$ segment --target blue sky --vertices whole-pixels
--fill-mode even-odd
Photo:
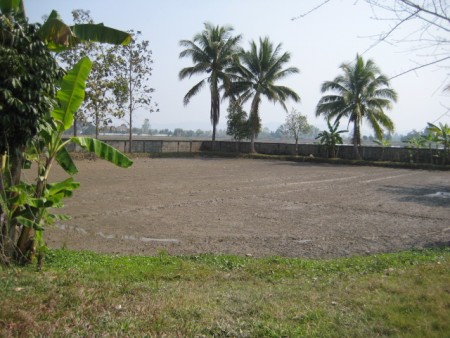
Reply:
[[[177,127],[188,129],[211,129],[209,118],[209,94],[206,88],[185,107],[182,102],[184,94],[201,78],[178,80],[179,69],[190,65],[189,59],[178,59],[181,49],[178,44],[181,39],[189,39],[202,30],[204,21],[218,25],[232,25],[237,34],[243,34],[243,47],[247,47],[249,41],[267,36],[276,44],[283,43],[283,50],[292,53],[291,65],[299,68],[301,72],[286,79],[282,83],[296,90],[302,98],[302,103],[287,102],[288,109],[294,108],[308,116],[309,122],[323,129],[326,125],[323,119],[315,117],[315,107],[321,96],[320,86],[323,81],[331,80],[339,74],[339,64],[354,60],[355,54],[363,52],[374,43],[376,35],[389,30],[393,22],[382,20],[373,20],[374,16],[388,17],[387,13],[375,11],[363,1],[334,0],[304,18],[294,20],[290,18],[300,15],[317,5],[322,1],[270,0],[232,0],[222,1],[181,0],[149,1],[128,0],[125,6],[119,2],[100,0],[91,1],[81,0],[25,0],[27,14],[31,22],[42,22],[41,17],[50,13],[52,9],[57,10],[66,22],[71,23],[71,10],[76,9],[89,9],[94,20],[119,29],[142,31],[143,38],[150,41],[154,61],[151,85],[155,89],[154,98],[159,104],[160,112],[149,114],[143,110],[136,114],[134,125],[141,125],[145,117],[149,118],[152,128]],[[439,122],[450,123],[450,113],[445,114],[450,106],[449,94],[442,91],[444,84],[449,84],[448,63],[422,69],[392,80],[391,85],[399,93],[399,101],[389,113],[395,124],[398,132],[403,133],[413,129],[423,129],[427,122],[434,122],[440,117]],[[437,52],[428,50],[412,51],[413,45],[381,43],[363,55],[373,59],[387,76],[394,76],[430,58],[418,55]],[[284,121],[285,113],[280,106],[264,102],[260,110],[263,125],[274,129]],[[408,26],[402,26],[395,37],[400,38],[419,28],[418,23],[413,23]],[[226,102],[222,106],[219,128],[226,128]],[[368,134],[370,129],[362,128]]]

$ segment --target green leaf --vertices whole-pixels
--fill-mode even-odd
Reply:
[[[41,28],[39,29],[38,34],[42,40],[46,43],[47,47],[52,51],[56,52],[64,50],[72,47],[76,45],[80,42],[80,39],[75,36],[70,27],[63,22],[61,18],[57,12],[53,10]]]
[[[24,227],[29,228],[35,228],[39,225],[36,222],[22,216],[17,216],[16,221],[17,219],[17,223],[22,224]]]
[[[54,221],[66,221],[71,219],[71,216],[62,214],[49,214],[48,217]]]
[[[57,194],[63,193],[65,197],[66,196],[70,196],[72,191],[80,187],[80,183],[76,182],[73,181],[73,178],[69,178],[65,180],[64,181],[48,185],[48,195],[51,196]]]
[[[105,26],[102,24],[78,24],[70,27],[72,30],[79,39],[83,41],[92,41],[96,42],[113,44],[118,45],[128,45],[131,41],[131,34],[112,28]]]
[[[20,10],[21,0],[0,0],[0,9],[3,14],[17,13]]]
[[[74,175],[78,173],[78,170],[69,153],[65,147],[62,147],[58,152],[56,156],[56,160],[61,167],[70,175]]]
[[[71,127],[74,119],[74,114],[82,104],[85,94],[85,84],[92,66],[92,62],[86,57],[84,57],[65,75],[62,81],[61,88],[57,94],[57,98],[59,101],[60,106],[52,112],[52,116],[59,126],[59,131],[65,131]]]
[[[81,146],[82,148],[94,153],[95,155],[112,163],[118,166],[124,168],[129,168],[132,164],[134,162],[118,150],[111,146],[99,140],[93,138],[85,137],[72,137],[71,141]]]

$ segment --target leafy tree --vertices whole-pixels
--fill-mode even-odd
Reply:
[[[22,163],[22,154],[28,144],[37,133],[39,126],[53,106],[57,81],[62,77],[62,72],[39,35],[40,26],[36,24],[28,24],[25,18],[1,14],[0,19],[0,135],[0,151],[2,155],[6,152],[9,156],[11,167],[10,183],[15,184],[19,182]],[[2,180],[7,178],[2,176]]]
[[[332,126],[329,119],[327,120],[328,130],[324,130],[317,135],[316,139],[319,139],[320,143],[327,147],[328,157],[333,158],[337,157],[336,145],[344,143],[340,134],[347,132],[347,130],[338,130],[340,122],[336,121]]]
[[[385,109],[390,109],[392,105],[397,99],[397,95],[395,91],[389,87],[389,82],[387,77],[381,73],[379,69],[371,59],[364,61],[362,57],[357,55],[354,63],[344,64],[340,66],[343,74],[338,76],[333,80],[324,82],[321,88],[322,93],[333,92],[333,94],[329,94],[322,97],[316,107],[316,116],[325,115],[327,119],[335,119],[338,121],[345,116],[349,119],[349,123],[353,123],[353,141],[355,156],[358,160],[361,158],[358,147],[361,145],[361,128],[362,122],[365,118],[379,139],[383,134],[383,127],[390,131],[394,131],[394,125],[392,121],[385,113]]]
[[[132,39],[131,43],[126,46],[118,48],[118,58],[114,62],[117,66],[114,70],[117,71],[117,78],[120,84],[113,89],[117,99],[125,110],[128,116],[129,132],[129,152],[132,153],[132,140],[133,118],[135,112],[139,109],[144,109],[149,113],[159,111],[156,103],[153,103],[152,94],[154,90],[149,84],[150,77],[152,74],[152,53],[149,47],[149,40],[140,40],[141,31],[131,31]]]
[[[227,122],[227,129],[226,134],[232,136],[234,140],[239,142],[244,139],[251,137],[251,131],[249,127],[248,117],[246,112],[242,109],[241,105],[237,102],[231,101],[227,110],[228,111]],[[237,150],[239,146],[237,142]]]
[[[104,42],[122,44],[130,39],[129,35],[102,25],[87,24],[68,26],[62,22],[57,12],[53,11],[42,26],[27,24],[22,0],[0,0],[0,10],[1,62],[7,62],[1,70],[8,69],[7,77],[0,87],[2,92],[1,111],[1,121],[4,125],[2,132],[2,162],[0,178],[0,248],[2,255],[1,259],[5,262],[14,258],[18,259],[27,256],[27,252],[32,253],[35,248],[34,243],[40,240],[38,231],[33,238],[33,230],[41,230],[42,222],[50,222],[50,218],[46,217],[48,208],[60,204],[55,200],[62,198],[60,193],[53,201],[41,194],[49,192],[51,187],[45,184],[48,177],[47,167],[51,167],[53,161],[49,158],[38,166],[39,173],[34,187],[20,181],[20,174],[24,152],[32,148],[31,143],[38,133],[51,142],[40,148],[48,152],[51,146],[60,146],[58,139],[63,124],[66,131],[70,126],[65,118],[65,111],[71,111],[78,99],[77,95],[67,96],[67,82],[63,82],[57,98],[58,104],[50,116],[55,100],[55,89],[60,77],[58,67],[47,51],[60,51],[87,39]],[[63,147],[52,157],[68,164]],[[17,137],[10,137],[12,129]],[[17,244],[16,233],[20,233]],[[95,146],[96,151],[101,148]]]
[[[50,208],[62,207],[62,200],[66,197],[70,197],[72,193],[79,185],[70,178],[58,183],[49,184],[48,179],[52,167],[55,161],[70,175],[77,173],[77,169],[65,147],[68,143],[72,142],[121,167],[128,167],[133,163],[128,158],[112,147],[95,139],[83,137],[73,137],[66,141],[62,139],[64,132],[72,126],[74,119],[74,114],[81,104],[84,98],[85,81],[89,73],[92,64],[86,56],[70,71],[64,76],[60,89],[57,94],[58,105],[51,113],[46,115],[45,121],[41,123],[38,134],[27,149],[26,158],[37,163],[37,180],[33,183],[21,182],[15,185],[6,187],[0,197],[4,221],[4,226],[7,230],[16,232],[16,226],[21,224],[20,234],[15,245],[15,257],[19,262],[26,263],[32,260],[36,252],[40,258],[45,247],[43,240],[43,231],[46,225],[51,224],[56,220],[63,219],[61,215],[54,215],[49,212]],[[4,237],[1,243],[3,247],[11,247],[14,237],[9,237],[7,242]],[[4,167],[1,172],[6,172]],[[8,199],[8,194],[13,196]]]
[[[209,23],[204,23],[205,27],[203,31],[195,35],[192,41],[188,40],[181,40],[179,45],[185,48],[180,54],[180,58],[187,57],[191,58],[194,65],[190,67],[183,68],[179,73],[180,80],[196,75],[205,75],[207,76],[191,88],[184,97],[184,104],[187,105],[193,96],[195,96],[208,82],[211,95],[210,117],[213,128],[212,141],[214,150],[214,146],[216,135],[216,129],[220,116],[220,90],[221,86],[226,89],[229,87],[230,79],[230,74],[226,71],[231,64],[233,56],[237,51],[241,36],[232,36],[233,27],[229,26],[214,26]]]
[[[226,96],[232,97],[236,95],[240,96],[240,102],[244,103],[252,98],[249,117],[249,121],[252,133],[251,136],[251,151],[255,152],[254,142],[260,130],[261,125],[260,122],[259,109],[262,97],[266,97],[271,102],[278,103],[287,111],[285,101],[290,98],[297,102],[301,99],[295,91],[285,86],[275,84],[275,82],[284,78],[289,75],[298,73],[300,71],[295,67],[291,67],[283,69],[284,65],[290,61],[290,53],[287,52],[281,53],[281,43],[275,47],[267,37],[259,40],[259,48],[253,40],[250,44],[250,51],[241,50],[238,57],[230,70],[234,75],[232,85]]]
[[[292,136],[295,140],[295,145],[296,153],[298,153],[298,142],[300,135],[309,133],[312,127],[308,124],[307,117],[308,116],[302,115],[293,108],[290,113],[287,114],[284,126],[284,130],[286,131],[288,135]]]
[[[142,133],[145,134],[149,134],[151,129],[150,128],[150,123],[148,118],[146,118],[143,123],[142,128]]]
[[[82,106],[76,115],[76,120],[91,121],[95,127],[95,137],[98,138],[99,130],[112,122],[112,118],[120,118],[124,117],[123,102],[126,96],[122,92],[121,81],[114,71],[118,66],[117,62],[119,61],[118,54],[120,49],[113,47],[107,47],[102,44],[94,43],[90,41],[84,41],[69,49],[58,53],[58,59],[70,69],[81,57],[87,56],[93,61],[93,65],[86,87],[86,98]],[[94,23],[93,19],[90,15],[89,11],[79,9],[72,11],[73,20],[77,24]],[[76,123],[74,123],[74,134],[76,137]]]

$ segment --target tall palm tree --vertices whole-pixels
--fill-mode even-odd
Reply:
[[[194,96],[209,82],[211,97],[210,117],[213,128],[213,132],[212,139],[214,148],[216,129],[220,116],[220,92],[221,88],[228,88],[230,82],[229,75],[226,70],[231,64],[233,55],[237,52],[239,43],[241,39],[241,35],[235,36],[230,35],[233,30],[232,26],[214,26],[209,23],[204,23],[205,27],[203,31],[195,35],[192,41],[188,40],[180,40],[180,46],[187,48],[181,52],[179,58],[190,57],[195,65],[184,68],[179,72],[179,76],[180,80],[195,75],[201,75],[206,74],[208,75],[191,88],[184,97],[184,104],[187,105]]]
[[[287,111],[285,102],[288,98],[292,98],[296,102],[300,101],[299,95],[293,90],[285,86],[276,85],[275,82],[284,78],[289,75],[300,72],[297,67],[291,67],[283,69],[283,66],[290,61],[290,53],[287,52],[281,53],[281,44],[274,46],[267,37],[259,39],[259,49],[254,40],[250,44],[250,50],[247,51],[241,50],[234,64],[230,70],[234,75],[232,84],[226,95],[233,96],[239,95],[239,102],[244,103],[252,98],[249,119],[251,130],[251,151],[255,153],[254,141],[260,129],[260,124],[259,109],[262,97],[266,97],[271,102],[278,103]]]
[[[369,59],[365,62],[361,56],[357,55],[354,64],[342,64],[340,67],[344,74],[338,76],[332,81],[327,81],[322,84],[321,91],[325,93],[330,91],[334,93],[322,97],[316,107],[316,116],[325,115],[327,119],[334,119],[338,121],[343,117],[349,118],[349,124],[353,122],[353,143],[356,158],[361,159],[358,147],[361,143],[361,127],[363,119],[367,120],[374,131],[377,138],[381,138],[383,134],[383,127],[389,131],[394,131],[394,123],[385,113],[385,109],[390,109],[392,105],[397,99],[397,94],[393,89],[389,88],[389,83],[388,79],[385,75],[381,74],[380,70],[373,61]]]

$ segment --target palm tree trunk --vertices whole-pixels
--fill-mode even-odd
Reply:
[[[361,157],[359,152],[360,138],[360,127],[359,122],[358,120],[354,122],[354,129],[353,142],[355,158],[358,160],[361,160]]]
[[[259,125],[260,123],[258,114],[259,104],[261,100],[260,99],[260,95],[258,92],[255,96],[252,101],[250,114],[249,118],[250,126],[252,131],[251,140],[251,153],[256,153],[254,142],[259,131]]]
[[[251,145],[250,149],[251,147],[250,152],[252,153],[256,153],[255,146],[255,140],[256,136],[254,131],[253,130],[251,137]]]
[[[215,147],[216,131],[216,126],[213,122],[213,127],[212,142],[212,149],[210,150],[215,151]]]
[[[211,81],[211,85],[210,89],[211,93],[211,107],[210,118],[213,126],[212,145],[212,150],[215,151],[216,128],[219,121],[220,115],[220,99],[218,87],[218,79],[214,76],[212,76]]]

